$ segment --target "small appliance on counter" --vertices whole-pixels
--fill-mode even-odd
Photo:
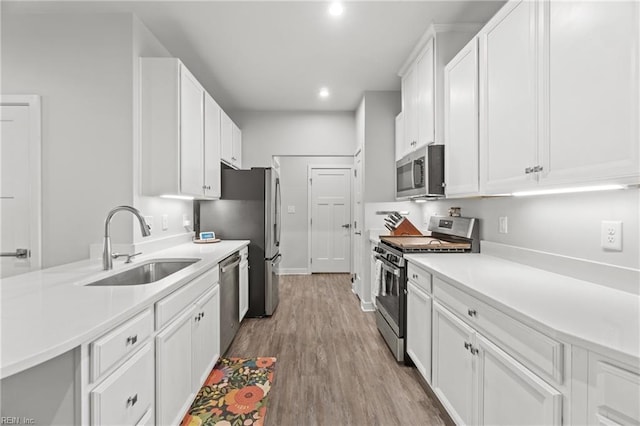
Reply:
[[[199,238],[194,240],[193,242],[199,244],[205,244],[216,243],[221,241],[221,239],[217,238],[216,237],[215,232],[211,231],[206,231],[208,232],[200,232],[199,234]]]
[[[249,309],[246,317],[272,316],[279,302],[279,264],[282,258],[279,251],[281,230],[281,209],[280,180],[277,171],[272,168],[253,168],[248,170],[223,169],[221,179],[221,199],[209,201],[194,201],[194,223],[197,233],[215,229],[215,237],[223,239],[249,240]]]
[[[397,361],[405,361],[406,302],[407,274],[407,265],[403,254],[416,253],[476,253],[480,251],[480,244],[478,224],[478,219],[462,217],[448,217],[432,216],[429,221],[428,230],[431,236],[417,235],[399,235],[381,236],[379,245],[374,248],[376,261],[379,269],[376,274],[378,281],[372,284],[378,288],[376,299],[376,321],[378,329],[393,353]]]

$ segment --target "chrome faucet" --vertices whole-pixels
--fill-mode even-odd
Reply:
[[[109,270],[113,268],[112,259],[110,232],[110,222],[115,213],[119,211],[129,211],[138,219],[143,237],[151,236],[150,228],[146,223],[139,210],[129,206],[117,206],[109,212],[105,221],[105,228],[103,250],[103,270]]]

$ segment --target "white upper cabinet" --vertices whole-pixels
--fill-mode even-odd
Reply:
[[[435,95],[434,91],[435,87],[434,64],[434,39],[431,39],[427,44],[423,53],[417,60],[415,66],[417,73],[417,115],[418,121],[417,126],[418,130],[417,135],[417,147],[425,146],[431,143],[435,142]]]
[[[220,160],[221,138],[221,109],[212,97],[207,93],[205,93],[204,106],[204,195],[208,198],[220,198],[221,194],[221,173]]]
[[[141,58],[141,162],[142,166],[141,187],[142,194],[151,196],[166,195],[190,196],[198,199],[220,198],[219,160],[214,145],[220,139],[216,134],[216,106],[212,99],[205,101],[208,95],[195,78],[179,60],[174,58]]]
[[[537,184],[535,174],[525,172],[525,169],[534,167],[538,163],[537,158],[538,143],[537,98],[536,40],[537,34],[535,25],[538,3],[520,0],[507,3],[480,32],[480,127],[480,163],[482,191],[491,194],[511,191],[514,188],[525,188]]]
[[[433,143],[442,145],[444,134],[444,67],[463,46],[471,39],[479,27],[474,24],[465,24],[461,25],[431,25],[405,63],[399,73],[402,79],[402,110],[404,125],[404,130],[400,142],[396,141],[396,161],[416,149]]]
[[[221,121],[222,130],[221,135],[221,161],[230,166],[236,169],[241,169],[241,143],[242,145],[241,131],[239,128],[223,110]]]
[[[445,122],[445,190],[446,196],[450,198],[454,197],[473,196],[479,194],[479,146],[478,70],[477,38],[473,38],[445,68],[445,112],[444,116]]]
[[[480,32],[480,155],[481,191],[486,194],[508,193],[526,189],[580,186],[607,183],[637,183],[640,176],[639,120],[640,98],[640,4],[636,2],[533,2],[514,0],[506,4]]]
[[[639,149],[640,145],[639,122],[640,88],[640,4],[636,1],[606,2],[596,1],[552,2],[544,2],[545,34],[543,61],[548,73],[548,82],[543,86],[548,104],[548,127],[541,150],[541,184],[568,184],[578,182],[598,183],[602,181],[626,183],[635,183],[640,172]]]

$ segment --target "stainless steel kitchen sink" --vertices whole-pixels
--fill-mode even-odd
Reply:
[[[109,286],[132,285],[139,285],[152,283],[158,281],[199,261],[201,259],[159,259],[147,261],[133,268],[85,285],[90,286]]]

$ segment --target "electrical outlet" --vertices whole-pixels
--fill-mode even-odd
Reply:
[[[154,224],[153,222],[154,220],[153,216],[144,216],[145,223],[146,223],[150,230],[153,230]]]
[[[606,250],[615,251],[622,251],[622,221],[601,221],[601,247]]]
[[[506,234],[508,233],[508,217],[504,216],[506,217],[499,217],[499,233]]]
[[[188,215],[187,214],[183,214],[182,217],[182,223],[183,227],[189,228],[191,225],[191,220],[190,220]]]
[[[164,231],[168,230],[169,224],[168,216],[167,214],[163,214],[162,217],[162,230]]]

